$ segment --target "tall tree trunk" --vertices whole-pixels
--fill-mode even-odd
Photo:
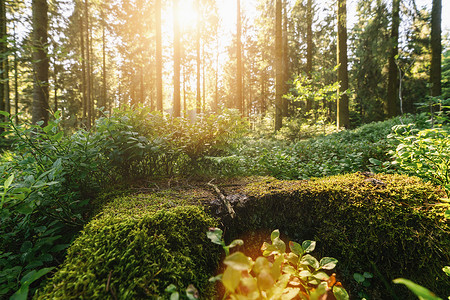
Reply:
[[[388,73],[388,83],[386,99],[385,104],[385,113],[389,118],[394,116],[398,114],[399,108],[398,88],[399,84],[398,77],[398,69],[396,63],[396,57],[398,54],[398,47],[399,29],[400,19],[399,15],[400,7],[400,0],[393,0],[392,5],[392,16],[391,39],[391,53],[389,58]]]
[[[282,26],[282,0],[276,0],[276,9],[275,32],[275,64],[276,78],[275,113],[275,131],[278,131],[282,126],[282,115],[283,106],[282,108],[283,85],[283,61]]]
[[[80,45],[81,57],[82,79],[82,106],[83,108],[82,121],[86,126],[87,120],[87,95],[86,74],[86,62],[85,55],[84,34],[84,22],[81,12],[80,15],[80,19],[79,17],[80,27]]]
[[[431,62],[430,78],[431,88],[431,96],[441,96],[441,57],[442,53],[441,36],[441,24],[442,4],[442,0],[433,0],[432,12],[431,45],[431,51],[432,55]]]
[[[338,12],[337,16],[338,20],[337,61],[339,67],[338,74],[338,80],[341,86],[338,88],[337,115],[337,127],[340,128],[344,127],[347,128],[349,127],[349,99],[347,94],[348,86],[348,73],[347,66],[348,68],[347,47],[347,19],[346,0],[338,0]]]
[[[205,69],[206,65],[205,44],[205,43],[203,43],[202,46],[202,75],[203,73],[202,80],[202,111],[205,112],[206,110],[206,73]]]
[[[54,75],[53,73],[54,79],[54,111],[55,113],[58,109],[58,95],[57,97],[58,91],[58,68],[57,64],[56,59],[53,61],[53,65]]]
[[[155,11],[156,17],[155,15],[156,43],[156,84],[157,98],[156,102],[157,106],[157,110],[161,112],[163,111],[163,95],[162,68],[163,64],[162,51],[162,45],[161,12],[162,9],[161,4],[161,0],[155,0]]]
[[[242,25],[240,4],[240,0],[237,0],[237,23],[236,46],[236,54],[237,58],[236,65],[237,70],[236,77],[237,82],[236,85],[237,90],[236,91],[236,107],[241,113],[243,116],[243,82],[242,59],[242,46],[241,39]]]
[[[173,16],[174,38],[174,84],[173,107],[173,117],[180,117],[181,113],[180,85],[180,77],[181,55],[181,46],[180,27],[178,18],[179,4],[179,0],[173,0]]]
[[[201,111],[201,56],[200,52],[201,48],[200,49],[201,37],[201,26],[200,19],[197,20],[196,37],[196,62],[197,80],[196,85],[197,83],[196,94],[196,111],[198,115]],[[199,17],[200,15],[200,0],[196,0],[197,9],[197,13]]]
[[[91,98],[92,94],[91,89],[91,65],[90,54],[91,50],[90,43],[90,36],[89,13],[88,0],[84,0],[84,7],[85,13],[84,15],[86,27],[85,35],[86,33],[86,42],[85,46],[86,52],[86,86],[87,118],[87,125],[86,123],[87,128],[90,128],[92,123],[92,102]]]
[[[216,30],[216,53],[215,72],[215,93],[214,112],[218,114],[219,104],[218,83],[219,81],[218,77],[220,76],[218,75],[219,69],[219,42],[218,33]]]
[[[312,0],[307,0],[307,21],[306,19],[307,27],[307,51],[306,72],[307,76],[310,81],[312,77],[312,64],[313,56],[312,49],[313,51],[312,26]],[[306,102],[306,110],[307,112],[311,110],[313,105],[313,100],[309,96]]]
[[[102,103],[98,106],[106,108],[107,110],[107,95],[106,78],[107,74],[106,65],[106,27],[104,9],[104,3],[103,1],[101,9],[102,29],[102,98],[101,96]]]
[[[6,28],[7,23],[6,14],[6,9],[5,0],[0,0],[0,110],[5,112],[6,108],[6,94],[4,82],[6,81],[5,73],[5,69],[6,64],[5,63],[7,59]],[[2,114],[0,117],[0,122],[4,121],[4,117]],[[0,128],[0,132],[3,132],[4,128]]]
[[[35,124],[40,121],[43,121],[43,126],[48,125],[49,114],[48,110],[49,106],[48,100],[49,96],[48,82],[49,72],[49,61],[47,56],[48,30],[48,6],[46,0],[32,0],[32,7],[33,31],[33,64],[34,78],[33,93],[32,116],[32,123]]]
[[[18,92],[19,87],[18,80],[18,50],[16,42],[16,24],[14,20],[14,96],[15,116],[15,121],[17,125],[19,122],[18,111],[19,113],[19,90]]]
[[[287,94],[288,92],[288,83],[287,83],[289,79],[289,59],[288,36],[288,26],[287,7],[288,5],[287,0],[284,0],[283,7],[284,10],[283,15],[283,31],[282,35],[283,41],[283,95]],[[288,100],[285,98],[283,98],[283,116],[287,117],[289,115],[288,106]]]

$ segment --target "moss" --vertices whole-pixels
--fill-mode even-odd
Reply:
[[[317,240],[319,256],[331,256],[339,259],[337,272],[355,298],[360,289],[352,277],[355,272],[361,273],[366,271],[375,274],[371,287],[367,289],[374,299],[386,299],[395,298],[394,293],[403,299],[408,292],[402,287],[392,285],[392,279],[402,277],[410,279],[434,291],[442,297],[446,295],[450,289],[450,279],[441,269],[450,262],[450,230],[448,222],[442,216],[443,209],[435,204],[445,195],[443,191],[417,178],[397,175],[375,175],[383,183],[375,184],[365,181],[365,177],[360,174],[351,174],[307,181],[290,181],[268,180],[248,185],[243,192],[251,197],[244,207],[235,207],[238,218],[227,224],[228,238],[245,237],[248,233],[264,229],[270,230],[279,228],[289,239],[301,241],[307,239]]]
[[[204,296],[211,293],[211,288],[208,284],[208,279],[216,268],[220,249],[211,245],[205,234],[209,227],[216,225],[215,220],[207,216],[201,208],[192,206],[183,206],[137,216],[125,213],[113,215],[108,214],[97,217],[86,226],[81,234],[70,247],[65,262],[37,295],[36,299],[115,299],[133,299],[154,298],[164,293],[164,289],[171,283],[184,288],[189,284],[194,284]]]

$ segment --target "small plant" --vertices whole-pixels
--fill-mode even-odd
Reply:
[[[371,285],[369,279],[373,278],[373,274],[372,274],[368,272],[364,272],[363,274],[358,273],[354,273],[353,276],[353,277],[358,284],[359,288],[358,295],[361,299],[368,299],[369,297],[365,291],[365,289]]]
[[[171,284],[165,289],[165,293],[170,296],[170,300],[177,300],[182,299],[195,300],[199,298],[199,293],[195,286],[191,284],[186,289],[184,294],[179,292],[177,286],[173,284]]]
[[[224,261],[226,268],[223,274],[216,276],[212,280],[221,280],[226,292],[223,299],[318,299],[323,295],[332,293],[337,300],[349,299],[347,292],[336,279],[335,274],[329,275],[325,272],[334,269],[337,263],[336,259],[329,257],[324,257],[319,261],[310,254],[315,248],[316,242],[307,240],[300,244],[290,241],[289,246],[291,252],[286,253],[286,245],[280,238],[280,230],[274,230],[271,235],[272,244],[264,242],[261,248],[263,255],[254,260],[241,252],[228,253]],[[207,234],[213,243],[221,245],[226,249],[242,244],[242,240],[237,240],[226,246],[222,239],[222,230],[213,227]]]

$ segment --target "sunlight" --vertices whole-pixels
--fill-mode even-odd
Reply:
[[[194,2],[196,0],[185,0],[179,2],[179,9],[177,13],[177,16],[180,22],[181,29],[188,30],[195,28],[197,26],[198,18],[199,20],[198,14],[199,16],[196,6]]]

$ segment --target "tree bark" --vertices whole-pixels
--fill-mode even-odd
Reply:
[[[180,78],[181,56],[181,46],[180,27],[178,17],[177,15],[179,10],[179,0],[173,0],[173,16],[174,38],[174,84],[173,107],[173,117],[180,117],[181,113],[181,108],[180,87]]]
[[[312,30],[312,0],[307,0],[307,21],[306,19],[307,27],[307,55],[306,74],[309,80],[311,80],[312,76],[312,64],[313,56],[312,51],[313,47]],[[307,112],[311,110],[313,105],[313,100],[309,97],[306,102],[306,110]]]
[[[197,20],[196,42],[196,63],[197,73],[197,77],[196,104],[196,111],[198,115],[201,111],[201,59],[200,50],[201,28],[200,19]],[[196,0],[197,9],[197,13],[199,17],[200,15],[200,0]]]
[[[284,0],[283,7],[283,28],[282,32],[283,44],[283,95],[287,94],[289,90],[288,91],[289,70],[289,59],[288,36],[288,29],[287,4],[288,6],[287,0]],[[285,98],[282,99],[283,107],[283,116],[289,116],[288,105],[288,100]]]
[[[346,0],[338,0],[338,12],[337,16],[338,18],[338,22],[337,58],[337,62],[339,67],[338,74],[338,79],[340,86],[338,89],[337,114],[337,128],[348,128],[350,124],[349,123],[349,101],[347,93],[348,87],[348,73],[347,66],[348,68],[347,45],[347,21]]]
[[[6,16],[6,9],[5,0],[0,0],[0,111],[6,111],[6,86],[4,83],[6,80],[6,66],[5,62],[7,61],[7,53],[6,30],[7,21]],[[0,122],[4,120],[4,116],[2,114],[0,117]],[[3,128],[0,128],[0,132],[3,132]]]
[[[86,75],[86,61],[85,56],[84,35],[84,21],[82,16],[80,12],[80,19],[79,17],[80,27],[80,45],[81,57],[82,79],[82,106],[83,108],[82,121],[85,125],[87,122],[87,96]]]
[[[283,61],[282,26],[282,0],[276,0],[276,9],[275,32],[275,60],[276,82],[275,109],[275,131],[278,131],[282,126],[283,106],[282,108],[283,85]]]
[[[400,0],[393,0],[392,5],[392,16],[391,39],[391,53],[389,58],[388,73],[388,85],[385,106],[385,113],[388,118],[398,115],[399,109],[398,86],[399,86],[398,75],[398,69],[396,63],[396,58],[398,54],[398,47],[399,29],[400,19],[399,15],[400,7]]]
[[[435,97],[441,95],[441,57],[442,53],[441,36],[441,24],[442,4],[442,0],[433,0],[432,12],[431,41],[431,52],[432,56],[431,61],[430,80],[431,86],[431,96]]]
[[[48,100],[49,96],[48,80],[49,74],[49,61],[47,56],[48,36],[48,5],[46,0],[32,0],[32,7],[33,33],[33,68],[34,76],[33,93],[32,116],[32,123],[35,124],[38,122],[42,121],[44,126],[48,125],[49,114],[48,110],[49,106]]]
[[[89,13],[88,0],[84,0],[84,9],[85,13],[84,15],[86,27],[86,32],[85,30],[86,38],[86,42],[85,46],[86,54],[86,96],[87,122],[86,124],[87,128],[90,128],[92,123],[92,105],[91,94],[92,96],[91,87],[91,74],[90,45],[90,38],[89,17]]]
[[[156,18],[155,22],[156,36],[155,34],[156,40],[156,80],[157,100],[156,102],[157,110],[161,112],[163,111],[163,93],[162,70],[163,61],[162,54],[162,42],[161,19],[161,0],[155,0],[155,10]]]
[[[16,24],[14,20],[14,96],[15,116],[15,121],[17,125],[19,122],[18,111],[19,113],[19,93],[18,88],[19,90],[18,79],[18,50],[16,42]]]
[[[237,88],[236,93],[236,108],[238,108],[242,116],[244,112],[243,109],[243,82],[242,59],[242,46],[241,39],[242,25],[240,4],[240,0],[237,0],[237,26],[236,43],[237,67],[236,65],[237,71],[236,78],[237,82],[236,86]]]
[[[102,98],[101,96],[102,102],[100,106],[101,107],[105,107],[103,108],[107,109],[107,93],[106,78],[107,74],[106,65],[106,28],[104,9],[104,3],[103,1],[101,9],[102,29]]]

